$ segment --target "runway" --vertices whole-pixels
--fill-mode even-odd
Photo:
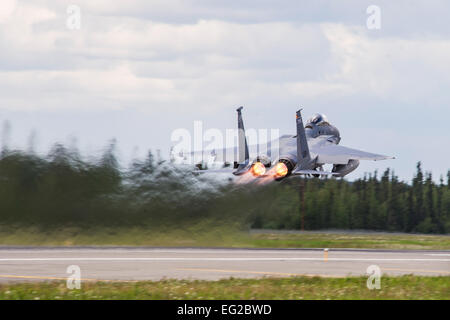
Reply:
[[[114,248],[83,247],[67,248],[42,248],[0,247],[0,282],[6,282],[56,280],[64,280],[68,278],[67,268],[72,265],[80,266],[82,280],[90,281],[130,281],[172,279],[194,279],[215,280],[232,277],[239,278],[284,277],[304,275],[308,276],[339,277],[366,275],[367,266],[378,265],[383,274],[396,275],[410,274],[432,276],[441,275],[450,276],[450,251],[409,251],[330,249],[327,254],[321,249],[229,249],[207,248]]]

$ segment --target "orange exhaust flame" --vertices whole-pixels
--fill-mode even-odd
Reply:
[[[274,174],[269,171],[265,176],[257,178],[255,183],[258,185],[266,185],[274,181]]]
[[[275,176],[278,177],[283,177],[287,175],[288,173],[288,169],[286,165],[284,163],[280,162],[276,164],[275,169]]]
[[[236,179],[235,183],[240,185],[245,184],[246,184],[250,183],[255,180],[255,178],[252,173],[248,172],[240,176]]]
[[[251,169],[252,173],[255,177],[259,177],[265,174],[266,173],[266,169],[264,165],[260,162],[257,162],[253,164]]]

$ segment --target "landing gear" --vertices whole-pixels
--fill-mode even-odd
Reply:
[[[319,171],[324,171],[322,164],[321,166],[318,167],[314,170]],[[314,174],[312,175],[316,178],[320,178],[321,175],[319,174]]]

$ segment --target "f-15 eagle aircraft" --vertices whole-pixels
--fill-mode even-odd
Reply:
[[[278,151],[268,147],[267,154],[257,156],[251,161],[242,115],[242,106],[236,110],[238,115],[238,135],[239,161],[235,161],[233,174],[239,176],[251,173],[255,178],[270,177],[278,181],[290,176],[305,175],[317,177],[327,175],[343,177],[356,169],[359,165],[360,160],[377,160],[394,159],[394,157],[370,153],[338,145],[341,139],[338,129],[329,123],[326,116],[322,114],[316,114],[307,121],[306,126],[304,126],[300,108],[296,113],[296,135],[285,135],[280,137],[276,143],[271,142],[270,146],[276,144]],[[226,151],[218,152],[212,150],[211,155],[224,157],[220,160],[227,164]],[[333,164],[332,172],[325,172],[322,167],[326,164]],[[228,168],[218,170],[204,170],[204,172],[231,172]],[[277,158],[271,159],[272,154],[278,154]]]

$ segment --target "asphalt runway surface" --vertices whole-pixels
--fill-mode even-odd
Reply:
[[[68,248],[0,247],[0,282],[42,281],[49,280],[66,280],[68,276],[67,268],[72,265],[80,266],[82,280],[91,281],[101,280],[110,281],[127,281],[173,279],[195,279],[216,280],[229,277],[240,278],[282,277],[305,275],[309,276],[340,277],[366,275],[367,268],[371,265],[377,265],[383,274],[396,275],[410,274],[432,276],[442,275],[450,276],[450,251],[404,251],[382,250],[332,249],[326,254],[323,249],[235,249],[201,248],[109,248],[84,247]]]

